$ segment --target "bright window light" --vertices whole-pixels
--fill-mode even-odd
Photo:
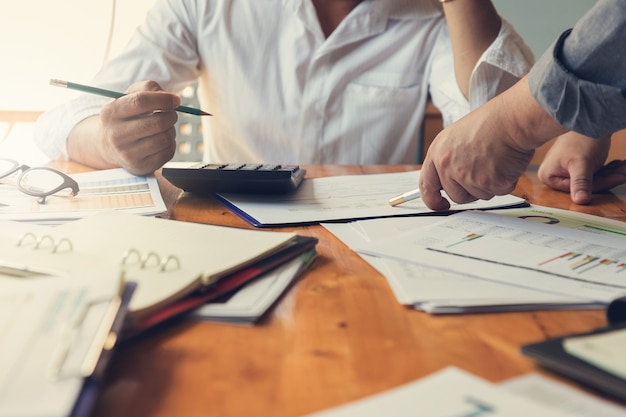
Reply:
[[[57,78],[85,83],[91,79],[103,63],[110,31],[112,13],[115,9],[115,16],[110,53],[111,57],[120,52],[154,0],[118,0],[115,5],[113,0],[32,0],[18,1],[0,0],[2,11],[0,15],[0,55],[2,63],[0,67],[0,110],[44,110],[71,97],[71,92],[49,86],[49,78]]]
[[[22,1],[0,0],[0,131],[0,156],[17,159],[24,163],[37,166],[48,160],[33,143],[34,120],[42,112],[78,94],[69,90],[52,87],[49,83],[50,78],[58,78],[81,83],[88,83],[107,58],[117,55],[125,46],[134,30],[143,20],[148,9],[155,0],[26,0]]]

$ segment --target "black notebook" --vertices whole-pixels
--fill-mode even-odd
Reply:
[[[564,347],[565,340],[581,336],[606,334],[611,332],[626,331],[626,296],[610,303],[607,309],[607,319],[610,326],[588,332],[570,335],[522,346],[521,350],[523,354],[533,359],[542,366],[565,377],[570,378],[588,387],[609,395],[621,401],[626,402],[626,380],[591,363],[569,353]]]

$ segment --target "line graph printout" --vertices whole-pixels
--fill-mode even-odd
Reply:
[[[497,214],[471,211],[450,216],[431,226],[399,234],[391,238],[363,245],[358,251],[368,254],[398,259],[460,273],[471,276],[549,292],[606,302],[626,293],[626,239],[619,236],[604,235],[539,223]]]
[[[103,210],[121,210],[142,215],[154,215],[164,212],[166,208],[155,177],[149,177],[135,176],[122,169],[110,169],[70,175],[78,182],[80,190],[77,196],[55,195],[48,197],[45,204],[38,204],[37,198],[24,194],[12,185],[0,185],[0,219],[42,222],[73,220]]]

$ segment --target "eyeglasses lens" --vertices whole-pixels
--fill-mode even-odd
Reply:
[[[38,169],[34,168],[24,172],[19,181],[19,185],[21,189],[33,195],[44,195],[52,192],[64,183],[64,178],[55,171],[43,169]]]

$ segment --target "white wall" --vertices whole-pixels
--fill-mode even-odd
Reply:
[[[560,34],[564,30],[573,26],[578,19],[595,4],[597,0],[493,0],[499,13],[514,26],[523,37],[538,58]]]
[[[56,103],[67,99],[69,92],[48,85],[49,78],[58,78],[78,82],[87,82],[103,63],[113,8],[113,0],[0,0],[0,110],[45,110]],[[143,18],[145,11],[155,0],[117,0],[115,27],[112,49],[113,54],[124,46],[130,34]]]
[[[87,82],[103,63],[113,11],[115,5],[115,23],[110,51],[113,56],[124,47],[131,33],[143,19],[146,11],[155,0],[0,0],[0,111],[13,110],[43,111],[79,93],[49,85],[49,78],[58,78],[78,82]],[[11,123],[7,120],[0,120],[0,157],[13,158],[32,166],[45,163],[47,159],[32,142],[34,123]]]

